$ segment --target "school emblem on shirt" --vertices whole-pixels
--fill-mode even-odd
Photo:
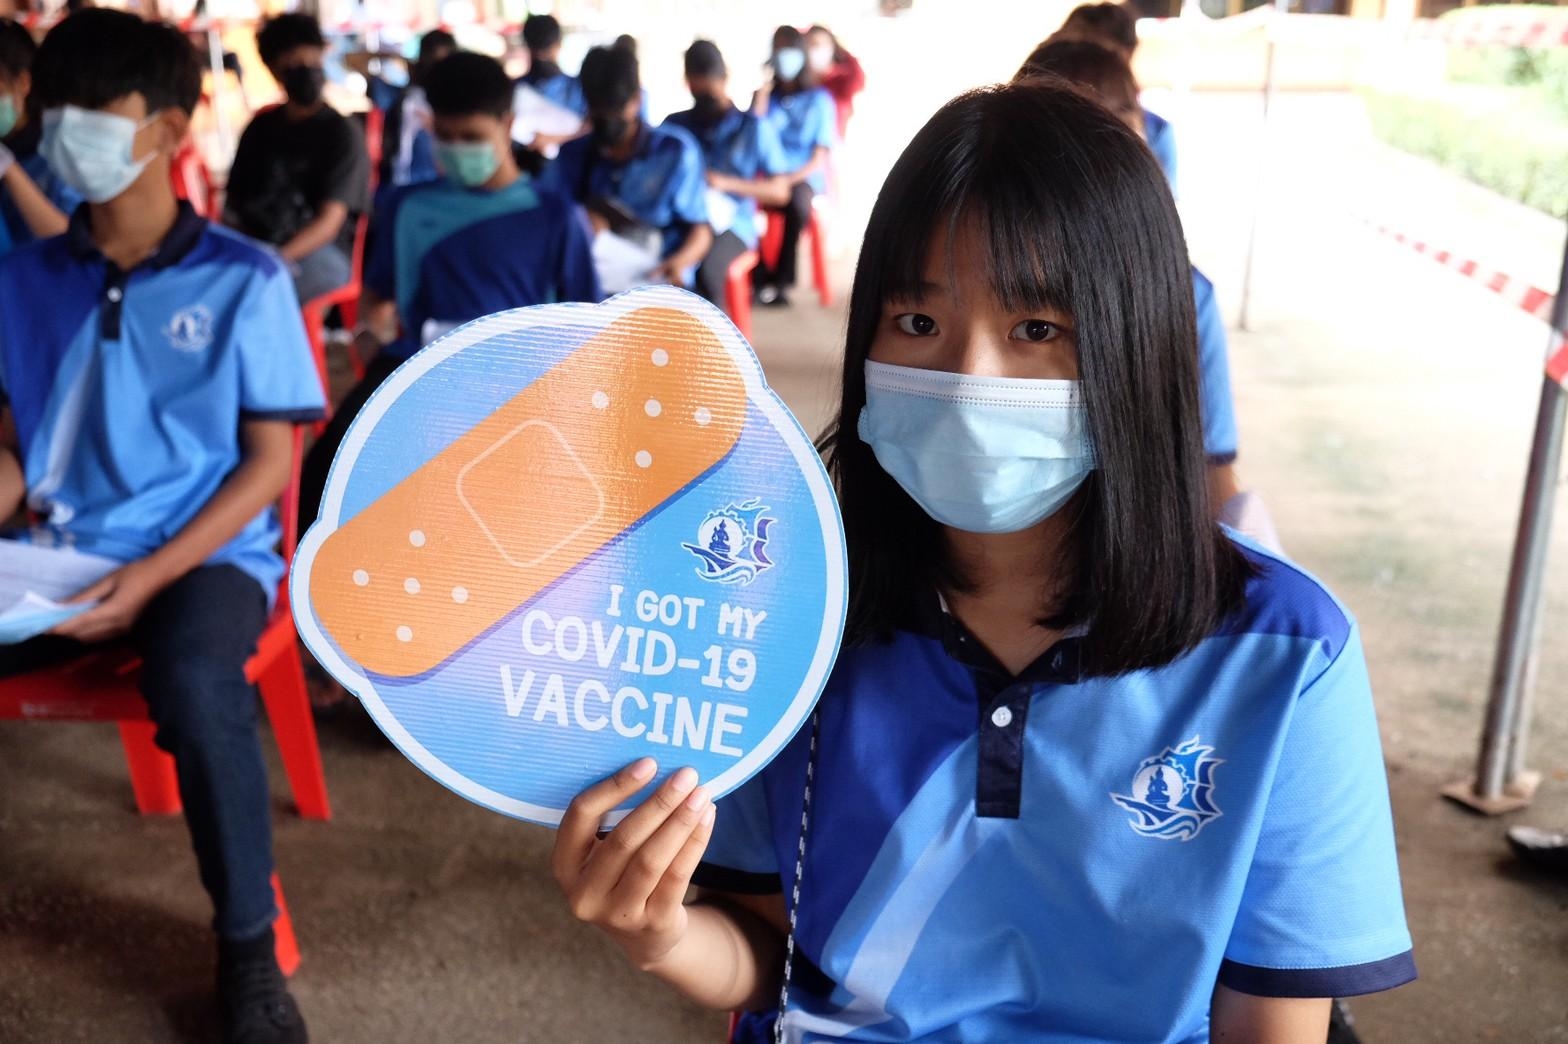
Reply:
[[[178,351],[193,354],[208,348],[213,341],[213,316],[206,306],[199,304],[182,309],[174,314],[164,330],[171,346]]]
[[[1140,762],[1131,782],[1131,794],[1110,794],[1116,804],[1135,815],[1129,824],[1140,836],[1190,841],[1207,823],[1223,814],[1213,801],[1213,770],[1225,760],[1211,757],[1214,748],[1202,745],[1200,737],[1194,737],[1174,748],[1168,747],[1159,754]]]
[[[699,559],[698,576],[711,582],[727,584],[749,584],[755,577],[775,564],[765,553],[770,531],[776,519],[766,514],[769,509],[756,498],[709,512],[699,526],[696,543],[682,543],[684,548]]]

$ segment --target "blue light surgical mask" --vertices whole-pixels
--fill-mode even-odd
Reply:
[[[156,113],[139,122],[129,117],[68,105],[45,110],[42,119],[42,136],[39,151],[55,175],[90,203],[103,203],[119,195],[131,185],[156,156],[154,152],[139,160],[133,156],[135,134],[156,119]]]
[[[472,188],[482,186],[494,176],[500,165],[500,159],[493,145],[488,142],[467,143],[450,143],[438,142],[434,149],[436,162],[447,178],[465,187]]]
[[[0,94],[0,138],[9,136],[15,128],[18,121],[19,113],[13,96],[9,94]]]
[[[1096,466],[1078,381],[982,377],[896,366],[866,361],[867,402],[858,419],[858,436],[872,448],[881,466],[934,520],[960,530],[979,533],[1004,533],[1025,530],[1060,510]]]
[[[774,53],[772,61],[776,74],[780,80],[791,81],[798,77],[805,67],[806,61],[806,55],[803,49],[794,47],[786,47],[778,50]]]

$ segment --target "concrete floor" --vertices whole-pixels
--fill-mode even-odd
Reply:
[[[1286,98],[1277,111],[1271,161],[1261,167],[1231,147],[1256,125],[1252,98],[1171,98],[1183,136],[1183,207],[1195,255],[1235,311],[1253,189],[1265,185],[1250,332],[1231,335],[1244,479],[1270,501],[1289,551],[1332,586],[1362,621],[1380,711],[1420,982],[1353,1005],[1367,1042],[1568,1041],[1568,883],[1527,873],[1501,844],[1502,821],[1476,818],[1438,799],[1438,787],[1467,773],[1473,763],[1546,333],[1486,292],[1373,233],[1352,216],[1375,207],[1503,266],[1539,274],[1561,242],[1562,224],[1520,211],[1366,142],[1353,98]],[[305,957],[293,986],[320,1042],[719,1041],[724,1019],[692,1009],[624,967],[608,945],[569,921],[544,865],[550,834],[467,805],[388,749],[364,719],[351,715],[324,725],[322,742],[336,819],[304,823],[292,814],[275,760],[277,857]],[[211,1037],[209,917],[180,821],[136,817],[112,727],[0,722],[0,1042],[194,1042]],[[843,312],[821,310],[803,290],[793,310],[758,314],[755,339],[774,385],[812,430],[830,409]],[[1531,761],[1547,778],[1533,810],[1515,819],[1568,827],[1568,642],[1554,639],[1568,627],[1568,547],[1559,535],[1552,564]],[[867,94],[861,117],[860,169],[844,190],[847,214],[859,213],[913,121],[909,97]],[[835,272],[842,292],[851,273],[852,251]],[[917,102],[949,89],[925,84]]]

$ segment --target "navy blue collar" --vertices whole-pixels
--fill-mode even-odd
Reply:
[[[177,265],[193,250],[206,230],[208,221],[196,213],[188,201],[179,200],[176,221],[157,249],[138,266],[161,270]],[[89,204],[83,203],[72,213],[66,234],[67,244],[72,255],[79,260],[101,258],[102,254],[93,238]]]
[[[909,623],[912,632],[941,642],[948,656],[985,676],[993,686],[1002,687],[1015,683],[1032,684],[1048,683],[1071,684],[1081,679],[1080,654],[1082,631],[1069,631],[1017,676],[1012,676],[983,644],[970,633],[960,620],[946,609],[938,592],[933,590],[911,611]]]

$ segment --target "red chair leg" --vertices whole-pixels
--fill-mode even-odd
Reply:
[[[749,342],[751,338],[751,313],[752,298],[750,274],[757,264],[756,252],[749,251],[736,258],[727,272],[725,310],[738,330]]]
[[[278,915],[273,925],[275,940],[275,955],[279,966],[284,976],[292,976],[300,962],[300,955],[291,919],[286,904],[278,875],[274,873],[271,879]]]
[[[329,820],[331,815],[317,737],[297,645],[290,643],[277,654],[258,683],[299,814],[308,819]]]
[[[783,215],[770,210],[763,210],[761,214],[763,222],[763,232],[760,244],[760,253],[770,272],[776,271],[782,249],[783,235]]]
[[[126,756],[137,808],[142,815],[173,815],[181,812],[182,806],[173,757],[154,745],[156,727],[148,721],[121,721],[119,725],[120,736]]]
[[[821,218],[814,214],[809,226],[812,242],[812,254],[815,283],[821,305],[825,307],[832,307],[832,293],[828,263],[825,228]]]

